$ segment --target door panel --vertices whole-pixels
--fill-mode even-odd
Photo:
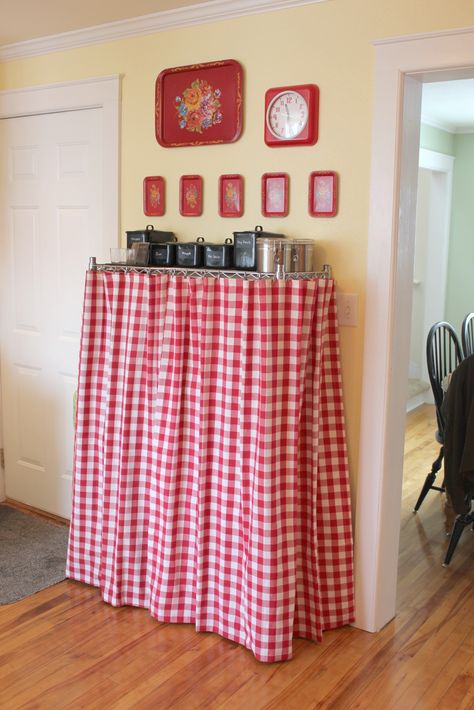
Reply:
[[[84,277],[89,256],[97,254],[103,231],[101,202],[104,167],[101,146],[102,117],[100,108],[0,120],[0,154],[8,158],[0,161],[0,233],[2,282],[1,313],[2,333],[1,350],[6,490],[8,497],[64,517],[70,516],[73,444],[73,395],[76,388]]]
[[[11,239],[10,248],[14,301],[14,326],[17,331],[39,332],[40,323],[39,316],[39,283],[38,262],[39,258],[38,209],[14,208],[11,212]]]

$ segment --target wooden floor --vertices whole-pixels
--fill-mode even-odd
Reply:
[[[399,573],[398,614],[382,631],[374,635],[349,627],[325,633],[322,645],[300,640],[294,641],[294,657],[290,662],[266,665],[256,662],[250,652],[213,634],[197,634],[190,625],[168,625],[153,621],[146,611],[128,608],[115,609],[102,602],[97,590],[68,580],[17,603],[0,608],[0,709],[5,710],[20,708],[86,708],[193,709],[306,710],[311,708],[430,709],[474,708],[474,535],[466,529],[448,569],[441,566],[452,518],[442,495],[431,491],[417,516],[410,512],[436,450],[432,407],[424,407],[408,415]]]

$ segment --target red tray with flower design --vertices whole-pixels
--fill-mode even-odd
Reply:
[[[157,77],[155,89],[155,129],[157,141],[164,147],[173,147],[218,144],[236,141],[240,136],[242,129],[243,69],[239,62],[232,60],[225,60],[165,69]]]

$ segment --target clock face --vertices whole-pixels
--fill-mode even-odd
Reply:
[[[290,91],[283,91],[275,96],[268,106],[266,120],[268,129],[275,138],[283,140],[290,140],[298,138],[305,129],[308,121],[308,103],[302,94],[296,91],[288,90]]]

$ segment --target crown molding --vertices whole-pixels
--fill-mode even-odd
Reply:
[[[474,126],[472,123],[461,125],[455,125],[436,119],[426,116],[422,114],[421,119],[421,123],[454,135],[465,134],[470,134],[474,133]]]
[[[422,112],[421,117],[421,124],[429,126],[448,133],[452,134],[456,133],[456,129],[452,125],[448,123],[424,114]]]
[[[376,39],[372,40],[371,44],[375,46],[382,46],[392,44],[404,43],[410,41],[417,41],[421,39],[435,39],[457,35],[465,35],[474,33],[474,27],[465,27],[449,30],[443,30],[417,34],[393,36],[391,37]]]
[[[21,42],[0,47],[0,62],[67,50],[102,43],[197,25],[302,6],[325,2],[330,0],[212,0],[185,7],[142,16]]]

